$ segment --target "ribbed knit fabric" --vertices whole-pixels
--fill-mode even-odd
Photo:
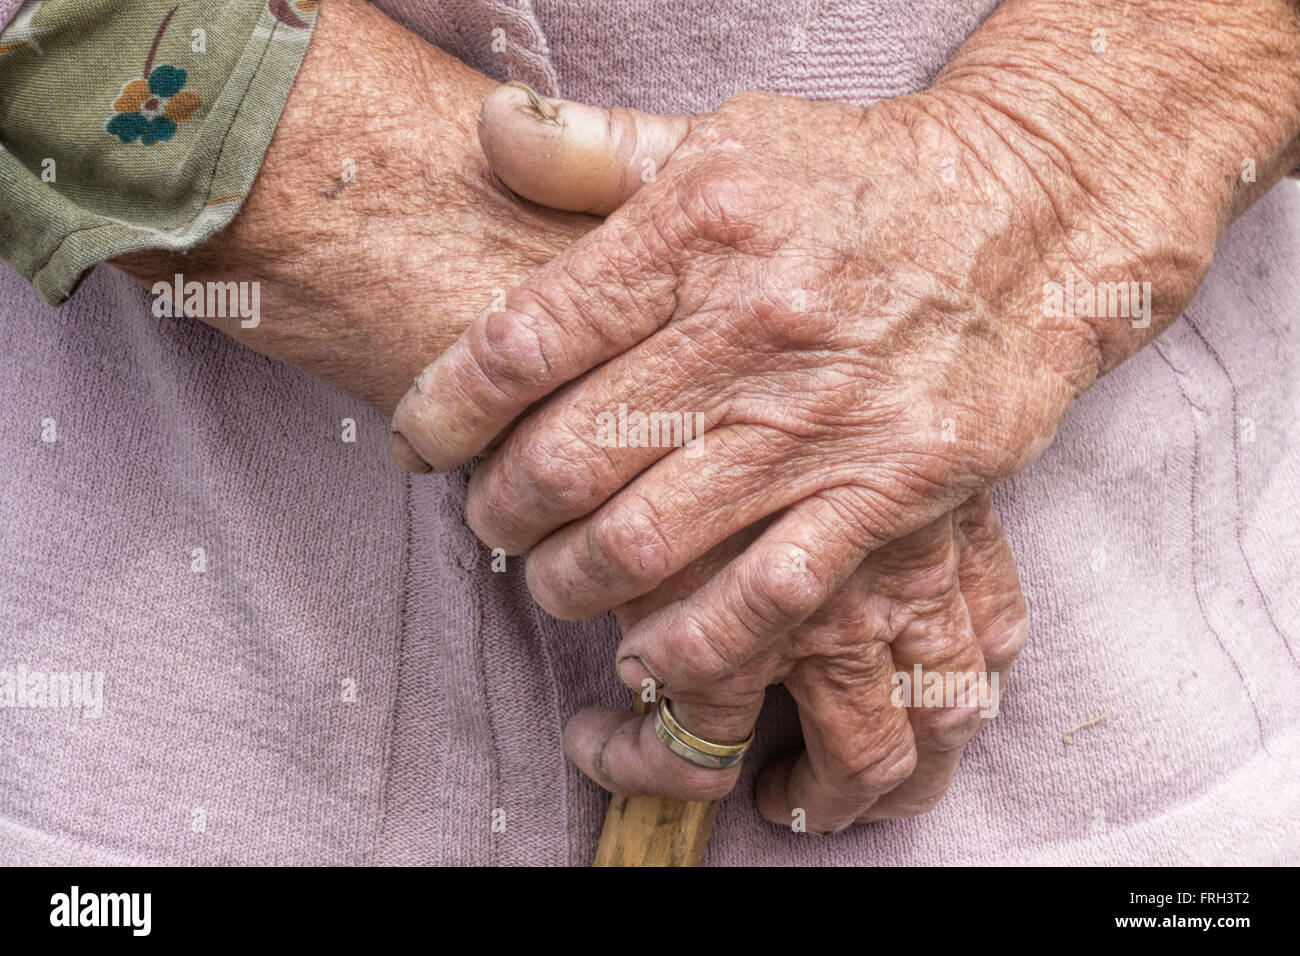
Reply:
[[[376,3],[396,20],[432,42],[486,73],[501,80],[520,80],[547,96],[559,96],[559,88],[546,37],[538,23],[533,0],[473,0],[431,4],[400,0]]]
[[[630,705],[611,668],[617,632],[609,618],[576,624],[552,621],[529,600],[519,560],[499,575],[462,520],[467,473],[406,479],[384,461],[385,423],[365,408],[192,322],[151,317],[143,291],[102,267],[60,311],[47,306],[11,272],[0,275],[0,311],[10,344],[0,358],[0,668],[104,671],[103,716],[90,720],[68,710],[0,709],[0,862],[588,863],[607,799],[560,757],[561,721],[588,704]],[[1030,599],[1034,628],[994,722],[970,746],[949,795],[929,814],[820,839],[764,824],[753,811],[752,777],[768,756],[799,741],[790,698],[773,690],[742,782],[722,808],[705,862],[807,864],[1300,862],[1300,666],[1297,662],[1300,472],[1300,197],[1291,186],[1273,191],[1233,227],[1194,306],[1162,339],[1084,395],[1046,455],[995,495]],[[923,86],[993,3],[963,11],[945,1],[759,3],[755,0],[690,0],[632,7],[609,0],[515,3],[388,1],[380,5],[417,31],[499,78],[547,65],[563,95],[663,110],[703,110],[744,86],[865,101]],[[522,49],[493,51],[490,32],[499,25]],[[357,421],[357,443],[340,441],[342,419]],[[194,547],[206,551],[207,571],[191,571]],[[41,441],[46,419],[57,420],[57,442]],[[1063,741],[1071,726],[1107,715]]]

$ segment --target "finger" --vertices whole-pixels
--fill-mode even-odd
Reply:
[[[956,531],[961,542],[958,575],[963,596],[988,672],[999,674],[1001,688],[1013,661],[1026,644],[1029,628],[1029,616],[1012,551],[992,506],[990,494],[983,493],[974,497],[955,513]]]
[[[591,513],[636,476],[682,448],[689,462],[704,465],[703,435],[725,415],[718,384],[706,375],[691,376],[675,396],[639,405],[637,395],[653,394],[663,386],[663,367],[644,358],[639,347],[608,362],[597,371],[556,394],[513,427],[499,449],[475,469],[467,501],[467,522],[476,535],[509,553],[525,553],[555,529]],[[675,325],[657,332],[646,345],[682,334]],[[680,355],[682,349],[658,346],[659,354]]]
[[[584,619],[645,593],[736,532],[807,496],[818,477],[814,471],[788,467],[799,446],[798,440],[774,430],[744,425],[708,431],[692,449],[677,449],[588,517],[567,525],[537,545],[528,556],[527,581],[535,600],[552,615],[566,619]],[[476,515],[509,507],[507,496],[486,506],[476,503]],[[718,489],[725,489],[725,507],[718,507]],[[499,539],[490,535],[483,540],[495,544]]]
[[[675,295],[683,307],[668,325],[631,350],[612,359],[547,400],[516,424],[497,452],[476,469],[469,491],[466,520],[481,539],[510,553],[524,553],[557,528],[587,516],[629,482],[685,447],[686,461],[677,460],[675,468],[694,474],[703,492],[694,503],[696,511],[716,512],[717,488],[701,484],[699,477],[717,454],[724,468],[736,463],[750,483],[765,476],[744,473],[744,445],[734,457],[707,445],[709,428],[745,428],[728,437],[728,446],[745,435],[766,446],[783,439],[785,455],[806,454],[819,447],[816,430],[782,401],[756,400],[753,384],[792,373],[800,359],[784,351],[767,349],[757,340],[742,376],[725,357],[704,355],[701,341],[723,341],[741,350],[753,332],[745,303],[709,302],[710,289],[684,282]],[[807,488],[814,469],[781,467],[778,473]],[[749,286],[754,276],[736,276]]]
[[[944,515],[924,527],[873,552],[824,608],[797,630],[796,640],[807,656],[785,682],[798,703],[807,752],[765,767],[759,783],[760,806],[768,820],[788,824],[794,808],[803,807],[810,832],[835,832],[860,819],[875,802],[909,786],[923,768],[916,727],[895,684],[895,660],[889,645],[901,620],[911,627],[919,614],[938,619],[940,630],[959,604],[951,515]]]
[[[856,648],[853,656],[837,660],[819,657],[804,659],[784,681],[798,705],[805,749],[801,754],[787,754],[764,767],[756,788],[759,813],[771,823],[788,826],[800,818],[810,833],[834,833],[852,824],[874,801],[909,778],[917,761],[912,731],[904,709],[891,705],[892,660],[886,641],[876,640]],[[826,621],[817,627],[842,627],[842,621]]]
[[[905,707],[917,748],[917,766],[907,780],[879,799],[861,819],[870,820],[918,814],[932,807],[947,790],[966,743],[979,728],[988,685],[983,658],[966,609],[959,582],[959,547],[952,515],[946,515],[912,538],[908,549],[885,548],[867,559],[871,588],[895,601],[891,650],[900,690],[894,703]]]
[[[635,219],[614,217],[534,273],[531,279],[473,319],[459,338],[419,375],[394,412],[393,426],[434,470],[446,471],[473,457],[530,405],[598,364],[623,353],[655,332],[671,318],[676,306],[673,253],[662,235],[651,224],[653,216]]]
[[[564,753],[587,775],[611,791],[628,795],[654,793],[694,800],[718,799],[733,788],[740,766],[723,771],[694,767],[668,751],[654,731],[654,717],[592,708],[575,716],[564,729]],[[696,701],[688,695],[674,701],[674,716],[696,735],[722,743],[744,740],[753,726],[762,703],[764,683],[751,680],[746,683],[736,682],[729,706],[710,706],[708,700]],[[736,534],[664,583],[654,592],[615,610],[620,626],[626,630],[664,604],[687,596],[762,533],[762,523]],[[651,704],[658,695],[659,683],[640,662],[631,662],[640,669],[626,672],[629,689]]]
[[[652,794],[699,801],[718,800],[732,789],[740,772],[740,762],[726,769],[702,768],[668,750],[655,731],[655,713],[640,714],[591,708],[576,715],[566,725],[563,736],[564,754],[585,774],[609,791],[628,796]],[[733,682],[712,688],[709,698],[672,699],[673,716],[694,735],[721,744],[742,742],[750,735],[763,701],[762,684]]]
[[[629,349],[668,321],[676,301],[671,252],[653,217],[642,217],[642,223],[609,221],[534,274],[531,280],[479,316],[444,354],[425,370],[394,411],[394,427],[419,457],[441,472],[470,459],[529,405],[594,366]],[[479,131],[486,155],[507,184],[527,196],[561,208],[608,211],[639,188],[648,162],[662,167],[690,127],[689,120],[540,99],[523,87],[506,85],[486,97]]]
[[[757,539],[770,522],[765,519],[733,535],[701,557],[666,580],[654,590],[613,609],[620,628],[625,632],[657,610],[671,603],[683,600],[695,591]]]
[[[968,676],[966,708],[946,714],[930,708],[910,711],[917,732],[919,760],[915,774],[894,791],[886,795],[864,815],[862,822],[914,815],[933,807],[947,790],[968,742],[999,710],[1004,676],[1025,642],[1028,629],[1028,616],[1012,554],[992,509],[990,496],[984,492],[954,511],[953,519],[957,553],[958,585],[972,637],[983,661],[981,671],[974,674],[975,691],[972,700]],[[895,655],[896,663],[906,659],[907,645]],[[971,662],[975,659],[967,645],[965,652]]]
[[[933,724],[918,732],[918,766],[913,776],[870,808],[860,822],[914,815],[933,807],[947,790],[965,749],[960,741],[962,721],[970,738],[998,713],[1005,674],[1025,642],[1028,629],[1028,615],[1012,554],[992,507],[989,494],[979,494],[954,512],[958,584],[973,638],[983,662],[984,686],[976,673],[975,703],[979,706],[977,715],[971,714],[969,704],[964,712],[940,718],[940,729],[953,737],[946,742],[935,737]],[[972,662],[975,658],[967,646],[966,653]]]
[[[668,751],[655,732],[653,711],[647,715],[591,708],[578,714],[565,726],[564,753],[587,775],[610,791],[628,795],[652,793],[692,800],[716,800],[731,790],[739,773],[739,766],[719,771],[694,766]],[[723,744],[745,740],[753,727],[762,704],[767,681],[751,677],[717,684],[705,694],[684,694],[673,700],[673,713],[682,725],[698,736]],[[762,523],[736,534],[664,583],[658,590],[616,610],[620,626],[626,630],[665,603],[683,598],[709,578],[762,532]],[[643,663],[631,657],[619,674],[630,689],[652,704],[662,684]]]
[[[691,119],[684,116],[663,116],[622,108],[606,109],[574,102],[542,97],[523,84],[514,82],[497,87],[483,100],[478,123],[479,140],[489,164],[503,183],[518,195],[554,209],[608,215],[663,168],[690,130]]]

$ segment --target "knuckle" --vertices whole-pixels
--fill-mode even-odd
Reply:
[[[667,577],[672,572],[670,545],[661,529],[659,521],[647,507],[624,506],[607,509],[592,520],[587,530],[587,549],[594,567],[630,584],[653,585]]]
[[[868,798],[890,791],[908,779],[915,770],[918,757],[915,745],[909,737],[893,741],[883,749],[876,746],[867,746],[858,753],[841,755],[842,764],[850,769],[844,780],[844,789]]]
[[[710,636],[708,631],[694,619],[688,619],[682,624],[678,625],[667,632],[663,639],[663,652],[656,655],[657,659],[672,663],[672,676],[669,681],[669,686],[678,689],[713,684],[724,680],[734,673],[736,665],[729,650]]]
[[[926,551],[919,554],[892,554],[890,558],[873,564],[877,574],[879,589],[888,596],[907,605],[913,618],[922,620],[951,617],[956,604],[960,603],[959,559],[956,549],[949,541],[940,552]]]
[[[1009,667],[1027,644],[1029,629],[1029,615],[1023,598],[1018,595],[1015,604],[1005,612],[994,619],[982,637],[981,644],[987,669],[999,672]]]
[[[748,303],[754,321],[767,337],[772,346],[789,351],[815,349],[834,345],[836,336],[843,331],[841,314],[826,306],[826,300],[816,301],[817,287],[821,281],[819,277],[800,278],[793,275],[784,285],[766,288]],[[807,396],[807,408],[821,415],[820,420],[833,420],[844,412],[844,395],[835,388]]]
[[[480,348],[476,357],[482,373],[492,385],[510,395],[521,389],[536,389],[548,383],[552,376],[552,364],[548,357],[548,340],[552,323],[548,311],[534,294],[522,289],[513,296],[506,309],[488,313],[483,323]]]
[[[755,220],[764,207],[764,198],[772,192],[765,176],[754,169],[733,160],[722,159],[703,164],[679,181],[675,197],[677,213],[690,234],[709,242],[730,246],[752,237],[756,230]]]
[[[823,626],[828,640],[806,641],[805,628],[794,632],[798,653],[804,657],[817,657],[819,661],[819,675],[829,688],[868,699],[868,688],[894,683],[895,665],[889,643],[878,638],[864,637],[864,630],[869,626],[849,618],[841,618]]]
[[[966,675],[962,680],[973,679],[973,672],[982,668],[984,664],[976,638],[967,622],[946,614],[941,617],[911,618],[902,626],[895,629],[894,646],[901,648],[906,643],[906,659],[922,663],[925,670],[947,675],[946,680],[957,680],[956,674]],[[904,614],[910,613],[913,608],[904,608]],[[958,609],[964,613],[964,606],[958,604]]]
[[[566,501],[572,497],[576,488],[581,487],[582,472],[566,457],[538,441],[526,441],[512,451],[515,468],[535,497],[547,502]]]
[[[970,740],[980,728],[984,720],[978,701],[965,701],[952,707],[930,708],[915,708],[912,712],[917,738],[925,742],[928,750],[942,752],[958,749]]]
[[[802,549],[770,549],[762,555],[747,584],[745,599],[751,610],[762,623],[777,630],[792,627],[810,617],[824,602],[827,596],[821,582],[809,568],[806,556]]]

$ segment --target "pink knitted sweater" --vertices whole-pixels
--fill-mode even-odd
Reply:
[[[144,290],[103,266],[57,311],[1,266],[0,317],[7,332],[0,377],[0,669],[103,672],[102,715],[31,708],[0,711],[0,862],[315,863],[588,863],[607,798],[561,759],[559,736],[563,719],[587,704],[629,705],[612,669],[613,622],[557,623],[532,605],[519,570],[497,575],[462,519],[467,475],[407,478],[385,461],[386,422],[364,407],[191,321],[153,318]],[[1032,608],[1033,632],[993,724],[972,743],[949,794],[930,814],[821,839],[764,824],[752,808],[752,775],[770,754],[799,741],[789,697],[772,690],[745,778],[723,806],[705,862],[807,864],[1300,862],[1300,665],[1297,661],[1300,539],[1300,194],[1277,188],[1233,227],[1194,306],[1158,343],[1104,379],[1078,403],[1048,454],[996,494]],[[994,0],[655,0],[636,4],[605,0],[389,0],[379,4],[402,23],[490,74],[523,78],[547,93],[671,112],[706,110],[740,88],[864,102],[921,88],[994,5]],[[339,442],[338,424],[350,416],[360,426],[357,444]],[[508,56],[491,52],[494,27],[509,35]],[[1066,743],[1065,730],[1104,715]],[[191,570],[201,546],[207,570]],[[58,440],[41,441],[50,418]]]

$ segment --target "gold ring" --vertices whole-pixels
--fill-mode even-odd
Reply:
[[[668,698],[661,695],[656,710],[655,730],[659,738],[671,752],[693,764],[710,769],[726,769],[738,763],[754,740],[753,730],[746,740],[738,744],[718,744],[699,737],[686,730],[674,717],[668,705]]]

